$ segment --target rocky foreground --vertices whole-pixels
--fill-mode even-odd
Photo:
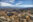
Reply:
[[[28,10],[29,11],[24,12],[26,11],[20,11],[22,12],[18,11],[19,12],[15,11],[10,12],[8,11],[0,11],[0,22],[33,22],[33,12]]]

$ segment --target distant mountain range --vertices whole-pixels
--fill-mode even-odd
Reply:
[[[0,7],[0,10],[10,10],[8,11],[15,10],[33,10],[33,7],[22,8],[21,6],[21,8],[17,7]]]

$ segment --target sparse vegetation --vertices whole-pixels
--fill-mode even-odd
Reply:
[[[30,22],[31,21],[32,22],[32,19],[30,18],[31,14],[33,16],[33,9],[31,12],[31,9],[27,10],[28,9],[22,9],[24,10],[20,9],[21,10],[17,9],[19,10],[15,9],[8,8],[4,9],[1,9],[0,12],[0,19],[3,19],[0,21],[5,22],[22,22],[22,21],[26,22],[29,21]],[[30,12],[30,13],[29,14],[29,12]],[[13,13],[13,14],[12,15],[12,13]],[[26,20],[27,20],[28,21],[26,21]],[[33,18],[33,17],[32,17],[32,18]]]

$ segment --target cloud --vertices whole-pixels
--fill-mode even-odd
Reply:
[[[19,2],[15,4],[17,5],[22,5],[23,3],[23,1],[19,1]]]
[[[3,2],[1,2],[1,6],[7,7],[5,6],[14,7],[25,7],[23,8],[29,7],[33,7],[33,5],[23,5],[20,3],[16,3],[15,5]],[[21,4],[21,5],[20,6],[20,4]]]
[[[11,6],[11,4],[7,3],[1,2],[1,6]]]
[[[15,5],[13,5],[8,3],[2,2],[1,1],[1,6],[6,7],[7,6],[11,7]]]
[[[33,7],[33,5],[16,5],[16,7],[21,7],[25,8],[29,7]]]
[[[14,0],[9,0],[9,2],[14,3],[16,1]]]

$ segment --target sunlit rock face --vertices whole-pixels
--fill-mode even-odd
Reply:
[[[0,22],[8,22],[12,19],[8,18],[4,17],[6,16],[1,16],[0,18]]]
[[[3,16],[1,16],[0,19],[1,22],[7,21],[7,19]]]

